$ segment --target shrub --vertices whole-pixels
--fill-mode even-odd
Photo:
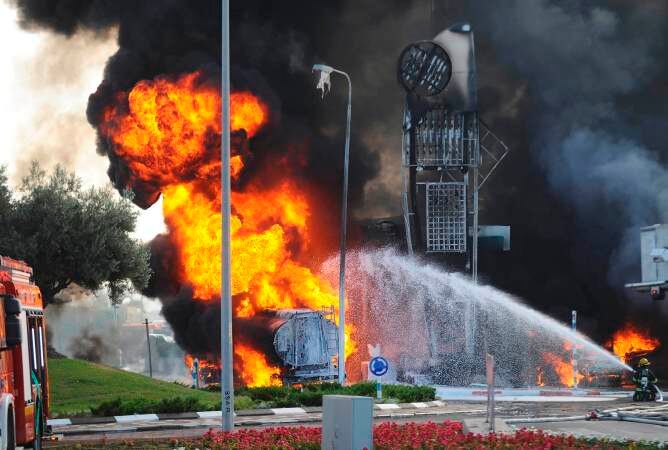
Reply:
[[[255,407],[255,403],[250,397],[242,395],[235,395],[234,400],[234,404],[235,410],[252,409]]]
[[[383,396],[387,398],[393,398],[398,400],[403,403],[420,402],[435,400],[435,388],[428,386],[388,385],[383,385]]]
[[[109,401],[103,402],[96,407],[91,408],[92,415],[103,416],[108,417],[118,415],[122,415],[118,412],[121,410],[122,402],[120,398]]]
[[[193,412],[213,409],[212,405],[208,405],[193,397],[181,398],[183,397],[175,397],[162,399],[157,401],[140,398],[129,400],[122,400],[119,398],[109,401],[103,402],[96,407],[91,408],[92,414],[98,416],[110,416],[155,413],[153,414],[170,413]]]
[[[291,387],[244,387],[236,390],[235,396],[246,396],[256,403],[263,403],[263,406],[274,408],[306,406],[322,406],[322,395],[354,395],[376,397],[376,382],[362,382],[343,387],[337,383],[322,383],[306,384],[302,391]],[[383,385],[383,393],[385,398],[394,398],[402,402],[416,402],[433,400],[435,396],[435,389],[427,386],[395,385]]]
[[[280,408],[285,407],[314,406],[322,406],[322,395],[354,395],[376,397],[376,382],[362,382],[343,387],[337,383],[316,383],[304,385],[302,390],[287,386],[251,387],[242,387],[235,390],[235,399],[240,398],[239,407],[235,401],[235,409],[247,409],[255,407]],[[396,385],[383,385],[383,397],[395,399],[405,403],[435,400],[435,389],[428,386]],[[220,390],[220,384],[211,384],[202,389],[216,392]]]
[[[322,404],[323,392],[314,391],[310,390],[305,390],[302,392],[298,392],[292,395],[291,398],[295,404],[303,406],[321,406]]]
[[[235,392],[235,395],[242,395],[247,396],[256,401],[274,401],[278,399],[283,399],[288,397],[291,391],[296,391],[296,389],[288,387],[272,386],[268,386],[266,387],[254,387],[250,388],[246,387],[239,389]]]
[[[213,392],[220,392],[221,390],[221,384],[219,383],[211,383],[199,388],[202,390]]]
[[[376,382],[361,382],[345,387],[343,393],[347,395],[369,396],[374,397],[376,394]]]
[[[326,393],[337,392],[341,391],[342,387],[339,383],[331,382],[323,382],[325,383],[313,384],[309,384],[305,385],[304,390],[315,391]]]

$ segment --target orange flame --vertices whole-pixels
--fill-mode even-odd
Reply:
[[[659,347],[660,343],[659,339],[651,337],[647,331],[639,330],[636,326],[631,323],[626,323],[623,328],[615,332],[612,337],[607,346],[612,349],[613,353],[619,357],[622,362],[629,363],[634,353],[650,352]]]
[[[244,378],[245,384],[250,387],[263,386],[280,386],[282,383],[280,378],[281,372],[278,367],[272,367],[267,360],[264,354],[248,346],[236,342],[234,348],[234,352],[237,359],[242,361]]]
[[[175,81],[164,78],[158,78],[152,81],[145,80],[138,82],[127,96],[127,113],[120,107],[106,108],[100,129],[102,134],[113,142],[115,153],[126,162],[134,178],[164,185],[195,177],[201,179],[220,173],[220,161],[221,105],[220,96],[216,89],[210,86],[198,84],[199,73],[195,72],[182,77]],[[248,137],[252,137],[268,119],[268,108],[250,92],[235,92],[230,95],[231,127],[233,131],[245,130]],[[240,157],[233,157],[233,174],[239,174],[243,164]]]
[[[564,360],[559,356],[550,352],[544,352],[542,355],[544,361],[553,368],[561,384],[567,387],[574,387],[574,370],[572,360]],[[577,374],[577,382],[579,383],[586,376],[579,372]],[[541,381],[545,382],[542,379],[542,370],[541,373]]]
[[[217,301],[220,295],[221,278],[220,147],[221,100],[218,90],[201,82],[199,73],[191,73],[176,79],[159,78],[137,83],[127,97],[127,106],[114,106],[106,109],[100,131],[113,143],[116,154],[125,161],[134,179],[160,185],[163,197],[163,212],[170,235],[178,250],[178,272],[181,279],[192,286],[194,297],[201,301]],[[243,191],[232,192],[231,244],[232,250],[232,293],[235,297],[235,317],[249,317],[265,309],[338,307],[338,298],[331,284],[298,259],[299,253],[308,251],[311,238],[309,223],[312,206],[299,183],[287,178],[271,185],[246,182]],[[242,131],[249,138],[259,132],[269,119],[268,106],[252,92],[232,92],[231,97],[231,130]],[[275,384],[281,369],[270,365],[264,354],[246,345],[235,343],[235,353],[243,382],[250,386]],[[233,145],[230,171],[234,180],[243,175],[244,155]],[[349,340],[346,355],[354,351],[354,344]]]
[[[544,373],[542,367],[537,367],[536,370],[536,386],[542,387],[545,386]]]

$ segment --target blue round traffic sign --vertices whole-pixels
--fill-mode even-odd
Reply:
[[[377,356],[372,359],[369,363],[369,369],[373,375],[377,376],[381,376],[387,373],[389,368],[389,364],[387,360],[383,357]]]

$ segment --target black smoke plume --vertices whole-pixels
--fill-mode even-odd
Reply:
[[[70,350],[75,358],[98,363],[102,362],[104,357],[112,353],[112,349],[106,340],[103,336],[95,333],[90,328],[86,328],[82,332],[78,339],[76,341],[72,342]]]
[[[471,22],[475,30],[481,116],[512,149],[512,153],[486,185],[482,200],[481,222],[512,225],[512,251],[507,254],[481,254],[481,272],[490,282],[521,297],[560,320],[568,320],[571,308],[579,310],[582,330],[603,341],[628,318],[648,325],[654,334],[668,336],[650,317],[661,318],[662,309],[647,298],[633,298],[621,286],[639,278],[638,227],[666,220],[667,175],[665,138],[668,70],[665,62],[668,6],[664,0],[604,0],[468,1],[463,0],[283,2],[253,0],[232,3],[231,47],[233,64],[243,72],[251,71],[275,94],[282,121],[259,144],[266,153],[281,147],[272,143],[294,142],[295,135],[311,143],[308,163],[302,174],[330,191],[339,189],[345,94],[342,84],[333,78],[333,94],[322,103],[314,92],[309,66],[315,62],[327,62],[350,72],[353,82],[352,207],[359,218],[400,214],[400,180],[401,118],[404,96],[396,81],[396,60],[402,48],[412,41],[432,38],[436,32],[463,18]],[[91,98],[88,113],[92,125],[98,124],[100,109],[114,92],[131,88],[138,80],[219,64],[220,2],[175,0],[143,2],[116,1],[15,0],[26,27],[45,27],[59,33],[118,26],[120,50],[108,62],[103,82]],[[195,329],[202,311],[194,311],[186,296],[168,303],[164,308],[191,314],[193,322],[176,327],[188,333]],[[124,168],[111,156],[110,177],[121,188]],[[175,299],[182,287],[170,286],[171,297]],[[158,294],[163,280],[153,281]],[[109,154],[102,142],[98,151]]]

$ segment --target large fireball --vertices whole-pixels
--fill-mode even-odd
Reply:
[[[127,95],[120,92],[116,103],[105,110],[101,131],[102,136],[109,140],[116,155],[124,161],[131,173],[131,179],[158,185],[163,197],[163,211],[170,238],[178,252],[178,260],[173,261],[181,283],[192,287],[194,297],[201,302],[219,301],[221,280],[220,149],[221,100],[218,89],[200,81],[200,73],[191,73],[175,79],[165,78],[139,82]],[[338,306],[337,295],[331,284],[298,259],[297,252],[308,252],[312,236],[309,222],[312,206],[299,183],[288,176],[270,183],[259,183],[244,179],[245,153],[233,144],[231,169],[234,180],[244,180],[243,188],[232,188],[232,292],[235,297],[235,317],[248,318],[265,309],[306,308],[317,310],[325,307]],[[233,132],[243,132],[252,153],[252,137],[259,133],[269,120],[269,109],[262,99],[250,91],[231,93],[231,128]],[[250,386],[275,384],[280,370],[272,366],[264,354],[246,344],[235,344],[236,366],[244,383]]]

